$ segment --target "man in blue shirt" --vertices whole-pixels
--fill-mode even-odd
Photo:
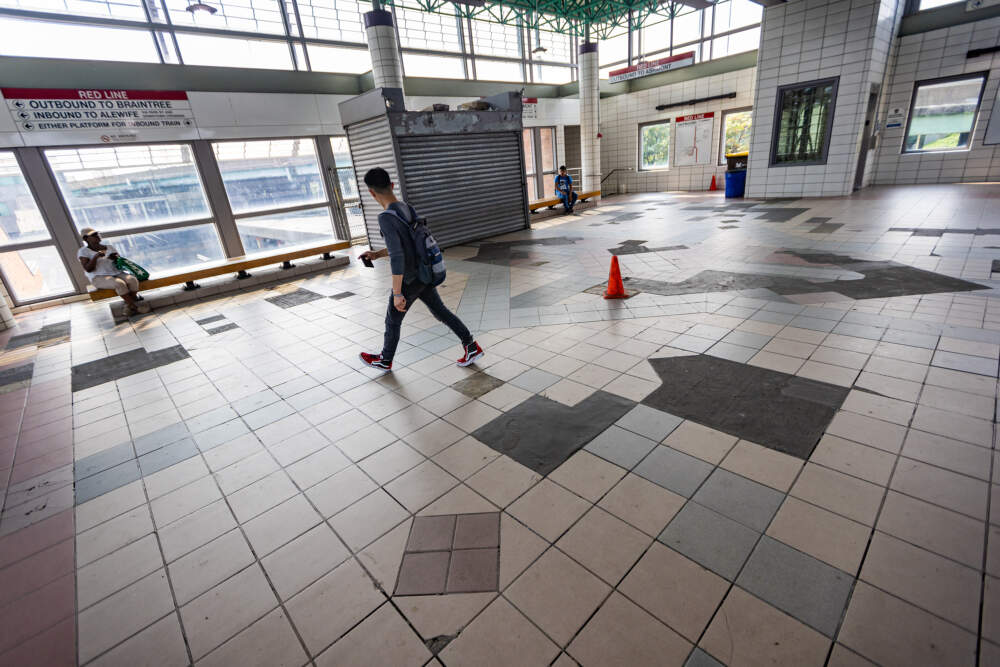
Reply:
[[[573,213],[573,208],[577,200],[578,196],[573,187],[573,180],[568,174],[565,166],[559,166],[559,173],[555,178],[555,184],[557,196],[562,200],[565,213]]]
[[[435,287],[422,283],[418,277],[417,250],[409,227],[417,215],[412,206],[397,199],[393,191],[394,186],[388,173],[383,168],[373,168],[366,173],[364,180],[372,196],[384,210],[378,219],[381,234],[386,244],[384,249],[362,253],[359,257],[368,261],[389,256],[392,276],[392,295],[389,301],[385,324],[384,344],[381,354],[360,353],[361,361],[371,367],[384,371],[391,371],[393,357],[399,342],[401,326],[408,307],[417,300],[422,301],[435,318],[449,327],[462,343],[464,354],[456,363],[460,366],[468,366],[484,355],[483,351],[461,320],[445,306]]]

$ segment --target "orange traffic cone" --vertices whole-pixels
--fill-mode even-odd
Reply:
[[[717,176],[713,175],[711,181],[710,188],[709,186],[709,191],[717,191],[718,189],[716,182],[716,177]]]
[[[604,295],[604,299],[620,299],[629,298],[630,295],[626,293],[620,271],[617,256],[612,256],[607,290]]]

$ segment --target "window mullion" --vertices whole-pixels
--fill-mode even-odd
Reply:
[[[235,220],[222,177],[211,143],[206,140],[195,140],[192,145],[196,163],[201,175],[206,194],[226,256],[231,258],[245,255],[245,250],[236,225]]]

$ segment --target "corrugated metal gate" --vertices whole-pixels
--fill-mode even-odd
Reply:
[[[369,243],[376,248],[384,247],[378,223],[378,215],[383,209],[371,196],[363,181],[365,173],[370,169],[381,166],[388,172],[393,182],[397,184],[396,196],[403,196],[399,190],[399,181],[391,132],[387,116],[381,116],[350,126],[346,128],[358,185]]]
[[[443,248],[485,237],[524,229],[526,205],[519,134],[505,133],[405,136],[397,137],[407,199],[427,219],[434,237]]]

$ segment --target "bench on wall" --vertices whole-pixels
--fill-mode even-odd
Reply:
[[[139,291],[146,291],[172,285],[185,284],[184,290],[194,290],[199,288],[196,280],[232,273],[236,273],[237,280],[251,277],[248,271],[254,268],[276,264],[281,264],[284,269],[294,268],[291,260],[318,255],[325,260],[335,259],[330,252],[351,248],[351,243],[345,241],[297,249],[274,254],[248,257],[247,256],[232,258],[210,266],[199,268],[165,277],[152,278],[139,283]],[[90,300],[98,301],[116,296],[115,290],[97,289],[89,292]]]
[[[545,199],[529,203],[529,210],[533,213],[545,208],[552,209],[562,204],[562,200],[557,197],[553,198]],[[601,191],[598,190],[589,192],[579,193],[577,203],[582,202],[590,198],[596,197],[601,195]]]

